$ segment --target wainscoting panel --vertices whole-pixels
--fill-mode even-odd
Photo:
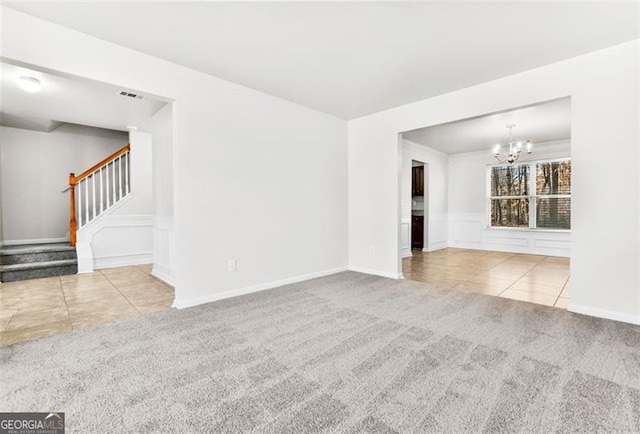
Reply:
[[[430,213],[428,221],[428,237],[426,245],[423,251],[433,251],[448,247],[448,218],[447,214]]]
[[[403,217],[401,220],[401,258],[412,256],[411,249],[411,217]]]
[[[487,228],[487,217],[483,214],[457,214],[449,216],[449,246],[453,247],[522,253],[566,257],[570,257],[570,245],[571,235],[569,231],[562,231],[531,229],[499,228]]]
[[[174,286],[175,277],[174,272],[175,260],[174,256],[175,248],[175,238],[172,219],[159,217],[154,219],[153,226],[153,234],[154,250],[152,274],[162,280]]]
[[[93,265],[95,269],[130,265],[145,264],[153,262],[153,243],[152,216],[146,215],[108,215],[100,218],[78,232],[78,242],[83,243],[90,243],[93,259]]]

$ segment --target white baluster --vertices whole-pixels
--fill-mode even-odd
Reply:
[[[95,172],[91,175],[92,183],[92,201],[93,219],[97,218],[96,217],[96,181]]]
[[[99,193],[100,201],[100,213],[102,213],[104,209],[103,196],[104,177],[103,172],[104,166],[99,169],[100,189],[100,195]]]
[[[105,167],[106,177],[106,183],[105,187],[106,201],[107,208],[109,208],[110,204],[110,193],[109,188],[110,184],[109,179],[109,165],[108,163]]]
[[[112,178],[112,204],[115,204],[116,200],[116,168],[115,159],[112,164],[113,173],[111,174],[113,175]]]
[[[83,180],[85,187],[85,219],[87,223],[90,221],[89,216],[89,192],[88,177]]]
[[[129,180],[129,166],[130,152],[128,152],[124,155],[126,156],[125,161],[125,194],[126,194],[130,193]]]
[[[119,180],[119,198],[121,199],[123,195],[123,169],[122,156],[121,156],[118,158],[119,162],[119,175],[120,173]]]
[[[78,207],[77,212],[78,224],[78,228],[80,228],[83,226],[82,215],[82,203],[81,184],[81,180],[78,184],[77,182],[77,188],[76,193],[78,197]]]

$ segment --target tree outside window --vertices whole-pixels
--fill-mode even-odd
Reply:
[[[490,167],[489,173],[490,181],[490,192],[489,196],[490,210],[490,227],[536,228],[555,229],[570,229],[571,199],[571,160],[565,160],[542,161],[523,164]]]

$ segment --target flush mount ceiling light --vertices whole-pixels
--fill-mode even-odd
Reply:
[[[43,86],[40,80],[36,78],[28,76],[20,76],[18,80],[19,86],[24,90],[28,92],[34,93],[42,90]]]
[[[515,124],[511,124],[506,126],[509,130],[509,151],[505,156],[501,156],[500,152],[501,148],[500,144],[496,144],[493,150],[494,157],[501,163],[506,163],[504,162],[512,163],[518,159],[522,150],[523,142],[514,142],[512,134],[512,130],[515,126]],[[531,155],[532,149],[532,145],[531,140],[527,140],[524,142],[526,145],[527,153]]]

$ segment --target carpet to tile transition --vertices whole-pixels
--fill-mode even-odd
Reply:
[[[276,432],[280,433],[335,432],[361,433],[368,432],[640,432],[640,327],[568,313],[563,310],[472,293],[444,290],[413,282],[391,280],[349,272],[179,311],[175,310],[76,331],[0,349],[0,411],[65,411],[68,432]]]

